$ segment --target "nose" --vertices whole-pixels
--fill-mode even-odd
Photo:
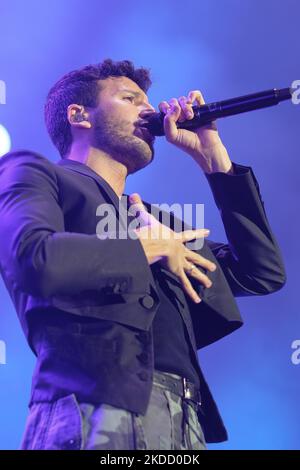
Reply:
[[[150,114],[152,114],[156,112],[155,108],[150,104],[148,104],[146,108],[144,107],[139,114],[139,117],[144,118],[145,118]]]

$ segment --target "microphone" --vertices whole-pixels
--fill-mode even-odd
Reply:
[[[206,125],[219,118],[238,114],[275,105],[282,101],[290,99],[294,90],[292,88],[276,89],[272,89],[239,97],[192,107],[194,114],[193,119],[175,123],[177,124],[177,128],[192,130]],[[161,112],[157,113],[153,113],[146,117],[146,122],[142,124],[155,136],[163,136],[164,134],[163,122],[165,114]]]

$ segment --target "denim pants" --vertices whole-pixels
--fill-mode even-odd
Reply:
[[[149,405],[145,415],[132,412],[105,404],[96,405],[88,403],[78,403],[74,393],[51,403],[35,403],[31,406],[21,447],[24,450],[71,450],[160,450],[206,450],[205,440],[194,405],[188,400],[184,400],[179,396],[165,389],[163,385],[156,382],[154,373],[153,385]],[[180,377],[175,374],[165,373],[174,377]]]

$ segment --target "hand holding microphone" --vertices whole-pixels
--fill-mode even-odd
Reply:
[[[182,96],[178,100],[174,98],[169,101],[162,101],[159,106],[160,113],[152,113],[146,117],[145,127],[155,136],[165,135],[168,141],[192,156],[206,173],[210,173],[218,171],[228,173],[232,172],[231,162],[218,134],[215,119],[242,113],[275,105],[284,100],[291,100],[295,91],[292,87],[281,89],[272,89],[217,102],[205,104],[204,100],[200,91],[191,91],[187,97]],[[191,104],[196,101],[196,106]]]
[[[209,173],[218,171],[226,173],[231,172],[232,164],[225,147],[222,142],[217,130],[215,122],[212,122],[203,127],[200,127],[192,130],[181,128],[179,124],[188,122],[194,119],[194,110],[193,103],[195,102],[200,106],[205,104],[203,97],[200,91],[197,90],[189,92],[188,97],[182,96],[178,99],[172,98],[169,102],[163,101],[159,104],[159,108],[163,116],[163,124],[165,137],[169,142],[191,156],[200,166],[204,172]],[[145,118],[151,123],[151,114]]]
[[[177,123],[177,127],[187,129],[195,129],[208,124],[217,119],[267,107],[275,105],[284,100],[290,100],[298,105],[300,92],[295,88],[300,81],[294,81],[290,88],[278,89],[273,89],[241,96],[217,102],[207,103],[209,104],[202,103],[193,107],[193,118],[189,120],[181,120]],[[159,113],[152,113],[149,117],[146,126],[154,136],[160,136],[164,135],[164,128],[163,124],[164,116],[164,110]]]

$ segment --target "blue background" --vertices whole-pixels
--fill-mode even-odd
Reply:
[[[48,89],[64,73],[87,64],[99,62],[108,57],[115,60],[130,59],[136,64],[151,68],[154,83],[148,95],[155,108],[161,100],[179,96],[193,89],[201,89],[207,102],[228,98],[275,87],[282,88],[290,86],[293,80],[300,79],[299,60],[299,32],[300,2],[296,0],[221,0],[176,2],[168,0],[136,1],[54,0],[50,2],[2,0],[0,6],[0,79],[7,83],[7,105],[0,105],[0,121],[10,132],[13,149],[28,148],[39,152],[54,161],[59,157],[48,137],[43,120],[43,105]],[[293,365],[291,342],[300,338],[298,233],[299,227],[299,135],[300,107],[285,102],[275,107],[218,121],[220,133],[233,161],[252,166],[259,181],[269,219],[282,249],[289,279],[284,289],[270,296],[237,300],[246,323],[244,327],[225,339],[201,351],[199,357],[231,437],[228,442],[208,447],[219,449],[300,449],[299,419],[300,365]],[[152,165],[127,180],[126,192],[138,191],[144,199],[156,203],[205,203],[205,227],[211,228],[211,239],[225,241],[224,230],[205,177],[192,159],[160,138],[156,144],[156,158]],[[0,282],[0,339],[7,343],[7,365],[0,365],[0,449],[13,449],[19,446],[26,416],[34,358],[26,344],[13,307],[4,285]]]

